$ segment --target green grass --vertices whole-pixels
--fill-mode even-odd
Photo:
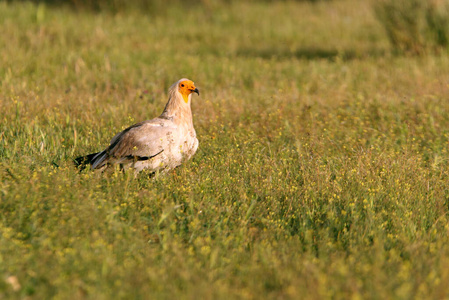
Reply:
[[[381,0],[372,2],[375,9],[378,20],[383,26],[395,51],[399,53],[406,53],[414,55],[429,53],[447,52],[449,43],[449,1],[445,0]]]
[[[0,218],[0,298],[65,299],[156,299],[375,299],[448,298],[449,268],[449,153],[449,97],[448,88],[449,56],[404,57],[392,55],[387,38],[366,1],[344,0],[331,2],[238,3],[190,8],[173,6],[160,16],[130,12],[120,14],[73,12],[66,8],[20,3],[0,3]],[[149,180],[147,175],[80,173],[72,166],[71,158],[103,149],[115,133],[133,123],[157,116],[163,110],[169,85],[184,76],[194,80],[202,95],[193,99],[194,122],[201,145],[194,158],[171,173]]]

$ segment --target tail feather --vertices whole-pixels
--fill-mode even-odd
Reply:
[[[96,155],[92,157],[91,161],[92,169],[94,169],[101,168],[105,163],[106,158],[108,157],[107,152],[105,149],[104,151],[97,153],[96,154]]]
[[[91,165],[92,161],[94,158],[99,152],[95,153],[93,153],[88,155],[75,158],[73,162],[74,162],[75,166],[82,170]]]

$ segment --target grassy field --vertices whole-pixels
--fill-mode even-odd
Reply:
[[[449,299],[449,153],[449,56],[393,56],[385,33],[375,19],[368,1],[343,0],[317,3],[296,2],[213,4],[191,8],[174,6],[157,15],[129,11],[123,14],[76,12],[64,7],[0,2],[0,299],[263,299]],[[193,159],[167,175],[150,180],[146,174],[116,173],[108,176],[88,171],[80,173],[72,166],[72,158],[103,149],[115,133],[134,123],[158,116],[166,103],[168,86],[184,76],[194,80],[202,95],[193,99],[194,122],[201,146]]]

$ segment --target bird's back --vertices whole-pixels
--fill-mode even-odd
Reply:
[[[129,127],[112,138],[110,145],[105,151],[101,152],[93,159],[91,164],[93,169],[101,169],[109,165],[119,164],[125,168],[132,167],[138,171],[145,169],[150,169],[154,171],[162,169],[171,169],[181,164],[184,159],[189,159],[196,151],[198,146],[198,142],[193,126],[190,131],[186,126],[180,126],[175,124],[172,120],[159,118],[154,119],[142,122]]]

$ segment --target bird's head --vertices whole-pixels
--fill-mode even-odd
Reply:
[[[188,79],[182,78],[184,79],[179,80],[177,83],[178,92],[181,94],[185,102],[188,103],[189,98],[190,94],[195,93],[197,93],[199,96],[199,90],[195,87],[194,82]]]

